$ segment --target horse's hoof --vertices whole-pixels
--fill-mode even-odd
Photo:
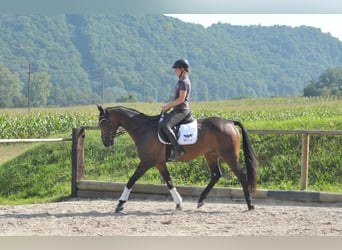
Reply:
[[[250,211],[255,209],[255,206],[253,205],[249,205],[248,208],[249,212]]]
[[[176,204],[176,210],[181,211],[182,209],[181,205],[180,204]]]
[[[115,210],[115,213],[119,213],[125,208],[122,206],[117,206]]]
[[[204,204],[204,202],[198,202],[197,207],[197,209],[201,208]]]

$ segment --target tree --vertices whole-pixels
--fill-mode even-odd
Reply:
[[[342,85],[342,67],[338,67],[336,68],[330,68],[325,71],[319,78],[319,82],[324,85],[330,86],[335,84],[340,85]]]
[[[304,96],[319,96],[334,95],[338,95],[338,96],[342,95],[342,67],[337,67],[335,68],[330,68],[328,69],[320,76],[318,81],[311,80],[308,85],[304,88]]]
[[[177,80],[171,67],[175,60],[184,57],[189,60],[193,87],[191,101],[205,101],[229,99],[243,97],[267,97],[279,95],[299,95],[309,79],[317,79],[322,72],[328,68],[342,65],[342,42],[327,33],[322,33],[319,29],[305,26],[296,28],[281,26],[266,27],[260,26],[237,26],[219,23],[206,28],[161,15],[75,14],[62,14],[53,16],[29,15],[0,15],[0,34],[7,34],[0,36],[0,64],[5,65],[11,72],[19,74],[20,81],[26,85],[28,81],[28,62],[32,67],[32,72],[46,72],[52,77],[48,80],[53,84],[47,105],[61,106],[100,103],[102,94],[101,82],[105,82],[105,99],[111,101],[118,99],[130,100],[129,95],[136,101],[155,101],[164,102],[168,100]],[[340,84],[321,88],[312,84],[313,89],[326,94],[341,94]],[[41,96],[32,98],[34,106],[46,105],[45,97]],[[20,99],[12,97],[10,106],[19,105]],[[10,103],[7,99],[1,98],[3,102]],[[26,97],[27,87],[22,94]],[[323,82],[329,79],[324,76]]]
[[[44,72],[40,72],[38,73],[32,74],[31,81],[31,96],[32,106],[38,107],[41,106],[45,106],[47,105],[48,97],[50,96],[52,85],[49,81],[50,81],[50,76],[48,73]]]
[[[23,86],[21,82],[20,83],[19,75],[17,74],[13,74],[5,67],[1,65],[0,66],[0,108],[11,107],[18,107],[23,105],[24,103],[24,99],[21,93],[22,91]]]

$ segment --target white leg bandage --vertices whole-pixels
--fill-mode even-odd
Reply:
[[[132,189],[127,189],[129,188],[125,187],[119,199],[121,201],[127,201],[129,197],[130,193]]]
[[[176,189],[177,188],[173,188],[168,191],[170,192],[173,199],[176,204],[181,204],[182,202],[182,198]]]

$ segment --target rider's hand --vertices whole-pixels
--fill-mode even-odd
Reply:
[[[166,105],[162,107],[162,112],[164,113],[170,110],[171,108],[169,105],[169,104]]]

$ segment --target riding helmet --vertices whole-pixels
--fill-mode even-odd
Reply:
[[[189,62],[185,59],[180,59],[178,60],[174,63],[172,68],[174,69],[175,68],[185,68],[183,69],[188,70],[189,68]]]

